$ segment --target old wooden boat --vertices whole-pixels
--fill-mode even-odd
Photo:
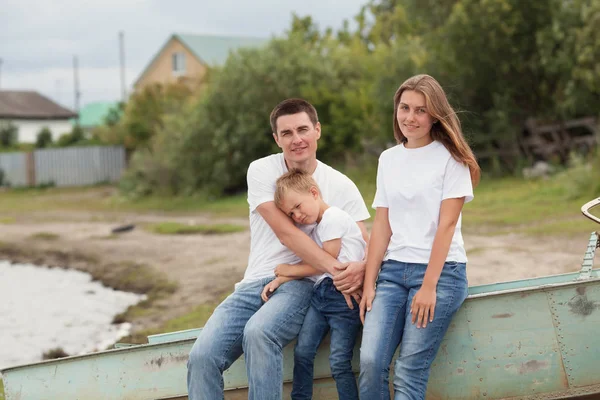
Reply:
[[[600,395],[600,281],[600,269],[593,269],[595,251],[600,245],[599,233],[593,232],[590,236],[580,272],[470,287],[468,298],[453,320],[433,365],[427,399],[558,399]],[[188,355],[199,329],[148,336],[148,345],[119,345],[113,350],[8,368],[2,371],[7,400],[73,400],[128,399],[133,400],[186,399],[186,364]],[[324,342],[319,350],[316,361],[314,399],[333,399],[337,396],[328,365],[328,343]],[[244,362],[242,357],[225,374],[226,399],[246,399],[247,381]],[[293,363],[293,343],[284,349],[284,388],[289,394]],[[582,206],[584,216],[600,223],[588,210],[600,204],[599,198]],[[354,368],[358,372],[358,344],[355,350]]]

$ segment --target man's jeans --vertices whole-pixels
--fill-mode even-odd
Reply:
[[[282,396],[283,374],[283,364],[282,349],[297,336],[310,303],[312,292],[313,282],[307,279],[290,281],[280,286],[265,304],[261,298],[262,289],[274,278],[267,278],[259,281],[242,284],[225,300],[217,307],[201,332],[192,349],[189,357],[187,382],[190,400],[222,400],[224,396],[224,385],[222,373],[244,352],[245,356],[249,388],[248,399],[253,400],[280,400]]]
[[[357,334],[361,326],[358,304],[353,301],[354,309],[349,308],[343,296],[335,287],[331,278],[326,278],[314,288],[311,304],[299,334],[294,354],[294,375],[292,395],[292,400],[312,400],[314,363],[317,349],[327,332],[331,331],[330,346],[330,367],[337,386],[339,400],[358,400],[358,392],[355,375],[352,371],[351,361]]]
[[[419,328],[411,322],[410,305],[414,296],[421,286],[427,266],[426,264],[407,263],[388,260],[383,263],[378,277],[375,297],[371,311],[366,314],[360,353],[360,370],[359,383],[361,399],[376,400],[390,399],[389,386],[389,366],[396,349],[400,343],[400,353],[395,364],[394,388],[395,400],[414,399],[424,399],[431,365],[453,316],[466,298],[468,289],[465,263],[445,262],[436,290],[436,303],[433,323],[428,321],[426,328]]]

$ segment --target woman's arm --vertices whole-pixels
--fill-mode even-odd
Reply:
[[[436,287],[448,254],[457,223],[463,206],[465,198],[452,198],[443,200],[440,207],[440,214],[438,227],[435,236],[429,261],[421,288],[415,295],[411,304],[412,323],[417,322],[417,327],[426,327],[428,321],[433,321],[436,301]]]
[[[377,276],[384,256],[389,244],[392,233],[389,221],[389,212],[388,208],[382,207],[377,208],[368,248],[368,255],[366,265],[365,276],[363,288],[363,296],[360,305],[360,317],[364,324],[365,312],[370,311],[373,300],[375,296],[375,285]]]

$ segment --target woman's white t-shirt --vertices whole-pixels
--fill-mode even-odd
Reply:
[[[386,150],[380,155],[377,176],[377,189],[372,208],[388,208],[389,219],[392,235],[384,259],[391,259],[396,261],[428,264],[434,239],[438,226],[441,202],[446,199],[465,197],[465,204],[473,199],[473,191],[469,168],[455,160],[442,143],[434,140],[431,144],[418,148],[405,148],[402,143]],[[454,233],[446,261],[467,262],[461,230],[462,215],[460,215]]]

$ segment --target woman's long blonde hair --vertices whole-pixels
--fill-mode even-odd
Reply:
[[[480,168],[474,154],[465,139],[462,132],[461,125],[456,113],[448,102],[446,94],[440,84],[432,77],[428,75],[422,74],[407,79],[399,88],[394,95],[394,108],[393,123],[394,135],[398,143],[404,143],[408,140],[402,133],[397,118],[398,109],[402,93],[407,90],[419,92],[425,96],[427,111],[438,122],[434,123],[430,131],[432,139],[441,142],[451,154],[455,160],[469,167],[472,182],[474,187],[478,184],[480,179]]]

